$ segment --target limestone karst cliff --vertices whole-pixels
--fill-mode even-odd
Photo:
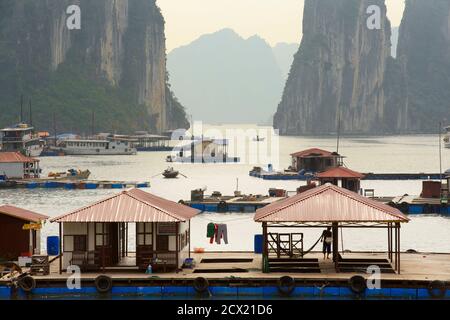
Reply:
[[[274,126],[279,129],[281,134],[291,135],[306,134],[328,134],[336,131],[340,117],[342,133],[354,134],[436,133],[440,121],[450,120],[450,2],[446,0],[408,0],[399,32],[399,38],[396,57],[391,57],[391,27],[386,15],[385,0],[306,0],[304,9],[303,40],[294,60],[281,102],[274,117]],[[371,5],[377,5],[381,10],[381,29],[371,30],[367,26],[367,9]]]
[[[386,16],[386,8],[384,0],[305,0],[303,27],[303,38],[298,52],[295,57],[284,91],[282,100],[274,117],[274,126],[279,129],[281,134],[295,135],[300,134],[324,134],[336,132],[338,119],[341,118],[342,132],[361,133],[377,132],[383,130],[384,105],[385,95],[383,84],[387,62],[390,55],[390,24]],[[367,26],[367,7],[374,4],[381,7],[381,30],[370,30]]]
[[[3,72],[0,76],[1,108],[2,114],[0,125],[6,125],[17,120],[19,98],[21,94],[33,101],[34,123],[43,128],[50,128],[51,113],[56,113],[60,129],[83,132],[92,126],[89,120],[93,110],[96,114],[98,130],[129,130],[146,129],[161,132],[165,130],[187,126],[184,109],[176,100],[168,87],[164,26],[164,19],[154,0],[49,0],[43,1],[21,0],[2,0],[0,6],[0,67]],[[66,11],[69,5],[79,5],[81,12],[81,30],[69,30],[66,24],[69,15]]]
[[[407,0],[404,14],[400,29],[397,53],[397,60],[403,79],[406,93],[397,109],[402,116],[394,117],[399,120],[395,123],[398,132],[436,132],[440,121],[450,121],[450,0],[431,0],[427,1],[417,0]]]

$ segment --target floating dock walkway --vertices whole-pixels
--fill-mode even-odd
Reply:
[[[219,212],[226,213],[224,212],[241,213],[254,213],[258,209],[280,200],[285,199],[285,197],[256,196],[240,196],[236,197],[232,196],[222,196],[220,197],[205,197],[204,200],[196,201],[181,201],[185,204],[200,211],[205,212],[209,212],[214,213]]]
[[[418,300],[439,299],[450,300],[450,254],[418,253],[414,254],[402,253],[402,274],[381,274],[381,288],[370,289],[353,284],[351,279],[357,275],[368,279],[369,275],[364,272],[345,272],[337,273],[329,260],[322,260],[320,252],[311,254],[310,259],[316,260],[320,270],[315,273],[281,272],[261,273],[262,255],[245,252],[213,252],[201,254],[192,254],[197,264],[194,269],[184,269],[180,272],[154,274],[150,275],[124,268],[119,272],[117,268],[99,273],[81,273],[81,288],[72,290],[67,288],[67,279],[71,274],[57,272],[57,260],[51,264],[51,274],[46,276],[33,276],[37,285],[29,292],[16,288],[7,280],[0,280],[0,299],[67,299],[71,297],[97,299],[101,298],[128,299],[144,298],[153,299],[215,299],[219,298],[264,299],[278,299],[282,298],[315,300],[316,299],[396,299]],[[100,293],[96,288],[95,281],[100,274],[106,274],[111,280],[111,286],[107,292]],[[365,256],[372,259],[385,257],[383,253],[346,253],[345,258]],[[287,287],[280,285],[282,278],[287,276],[294,280]],[[204,292],[199,292],[197,283],[200,277]]]
[[[49,180],[26,180],[8,181],[8,183],[3,186],[0,183],[0,189],[50,189],[80,190],[108,189],[117,189],[140,188],[146,188],[150,187],[150,182],[138,182],[116,181],[106,181],[84,180],[80,181],[62,180]]]
[[[389,205],[398,209],[402,212],[406,214],[445,214],[443,215],[450,214],[450,204],[441,204],[441,199],[437,198],[425,198],[418,196],[403,195],[405,196],[391,197],[373,197],[373,199]]]
[[[438,173],[364,173],[365,177],[361,180],[386,180],[391,181],[414,180],[436,180],[446,177]],[[309,180],[314,179],[314,175],[299,175],[298,173],[290,172],[286,172],[282,173],[278,172],[261,172],[252,170],[248,173],[252,177],[259,178],[265,180],[294,180],[305,181]]]

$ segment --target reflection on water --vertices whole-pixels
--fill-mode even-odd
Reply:
[[[176,201],[189,198],[191,189],[207,186],[207,192],[220,191],[224,194],[232,194],[236,187],[236,179],[239,178],[239,189],[248,194],[267,194],[269,188],[282,188],[292,191],[304,182],[290,181],[265,181],[249,177],[248,173],[255,164],[170,164],[189,178],[166,180],[161,177],[151,178],[166,169],[168,164],[164,161],[169,152],[146,153],[142,152],[135,156],[67,157],[41,158],[41,165],[45,175],[53,171],[63,171],[70,168],[89,169],[92,173],[91,179],[104,180],[151,181],[151,188],[146,190],[163,197]],[[346,156],[345,163],[350,168],[363,172],[439,172],[438,148],[437,136],[425,135],[423,136],[406,136],[372,137],[341,139],[340,153]],[[210,250],[253,250],[253,236],[262,232],[260,225],[253,223],[253,214],[221,214],[205,213],[192,220],[192,247],[201,247]],[[109,195],[116,194],[118,190],[38,190],[0,190],[0,204],[7,203],[47,214],[53,217],[91,203]],[[414,216],[411,222],[402,227],[402,249],[413,249],[421,251],[450,252],[450,218],[441,216]],[[344,250],[386,250],[386,230],[372,230],[344,229],[343,234]],[[337,144],[334,137],[316,138],[280,137],[280,168],[287,168],[290,164],[289,153],[312,147],[334,150]],[[407,194],[416,195],[421,192],[421,181],[386,182],[378,181],[362,181],[362,188],[374,189],[377,196],[391,196]],[[210,221],[228,223],[229,245],[210,245],[206,235],[206,226]],[[313,229],[305,229],[305,248],[310,247],[318,238],[320,231]],[[44,228],[42,241],[44,249],[47,235],[58,235],[56,224],[47,223]],[[443,154],[444,169],[450,168],[450,149],[444,149]],[[130,240],[130,250],[134,249]]]

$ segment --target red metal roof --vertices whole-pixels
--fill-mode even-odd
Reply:
[[[27,157],[22,154],[19,152],[0,152],[0,163],[22,163],[35,162],[39,162],[39,160],[34,158]]]
[[[200,212],[200,211],[181,204],[164,199],[138,189],[132,189],[115,195],[83,208],[74,211],[51,220],[53,222],[183,222],[189,220]]]
[[[255,215],[254,220],[258,222],[366,222],[407,222],[410,220],[397,209],[331,184],[327,184],[274,203],[258,210]]]
[[[309,149],[301,151],[291,154],[291,156],[298,157],[326,157],[337,156],[335,153],[321,149],[317,148],[312,148],[310,149]]]
[[[4,206],[0,206],[0,214],[2,214],[14,217],[20,219],[24,221],[33,222],[37,222],[48,219],[49,217],[45,215],[39,214],[31,211],[16,207],[8,205],[2,205]]]
[[[344,167],[336,167],[320,173],[316,176],[319,178],[356,178],[360,179],[364,177],[364,175],[358,172],[349,169]]]

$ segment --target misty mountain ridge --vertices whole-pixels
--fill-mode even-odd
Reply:
[[[289,44],[281,44],[273,48],[263,39],[258,34],[245,39],[233,30],[228,28],[209,34],[205,34],[189,44],[172,50],[168,55],[167,65],[170,76],[172,88],[195,120],[200,120],[210,123],[266,123],[273,113],[274,108],[280,99],[285,81],[296,50]]]

